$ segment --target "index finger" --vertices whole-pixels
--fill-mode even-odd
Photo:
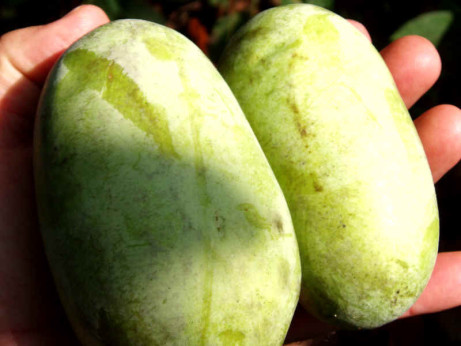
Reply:
[[[401,38],[391,43],[380,52],[393,77],[402,98],[408,109],[412,106],[430,89],[440,76],[441,68],[441,60],[437,50],[430,41],[421,36],[412,35]],[[367,30],[363,24],[354,20],[347,20],[357,29],[371,42],[371,38]]]
[[[380,52],[393,77],[405,105],[409,108],[417,102],[434,84],[440,76],[441,68],[441,62],[440,57],[436,49],[430,41],[420,36],[411,35],[403,37],[391,43]]]

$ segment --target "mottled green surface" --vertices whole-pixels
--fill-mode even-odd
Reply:
[[[301,302],[307,309],[328,322],[350,327],[373,328],[395,319],[409,308],[424,288],[430,276],[436,256],[438,241],[438,215],[432,179],[425,155],[413,124],[384,63],[377,52],[362,35],[343,19],[328,11],[309,5],[293,5],[269,10],[257,16],[235,36],[223,54],[220,70],[237,98],[267,156],[288,201],[300,249],[302,268]]]
[[[193,44],[172,30],[151,23],[127,20],[115,22],[102,27],[83,38],[66,52],[55,67],[46,85],[37,117],[34,160],[40,223],[47,253],[59,293],[72,324],[82,342],[89,345],[277,345],[282,343],[299,296],[300,276],[299,255],[289,211],[279,186],[248,123],[228,87],[212,65]]]

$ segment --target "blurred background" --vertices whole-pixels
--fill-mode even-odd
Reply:
[[[409,110],[413,118],[435,105],[445,103],[461,106],[461,100],[459,84],[461,61],[461,0],[391,0],[385,1],[345,0],[144,0],[0,0],[0,34],[23,27],[48,23],[61,17],[75,7],[85,2],[101,6],[112,19],[129,18],[138,18],[152,21],[166,25],[180,31],[194,41],[213,61],[217,60],[230,36],[249,19],[264,9],[285,4],[304,2],[318,5],[334,11],[344,17],[360,21],[367,27],[377,49],[381,49],[394,40],[405,35],[414,34],[423,36],[430,40],[438,49],[442,59],[442,76],[431,90]],[[452,345],[461,345],[461,307],[439,313],[397,321],[381,328],[370,331],[339,331],[319,338],[308,343],[318,345],[406,345],[435,345],[439,346]],[[436,184],[441,220],[441,230],[440,251],[452,251],[461,250],[461,164],[459,163],[453,170]]]

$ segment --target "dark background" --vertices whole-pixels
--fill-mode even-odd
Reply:
[[[278,5],[300,2],[313,3],[330,9],[344,17],[360,21],[367,27],[377,48],[382,49],[394,39],[409,34],[418,34],[431,40],[437,47],[442,59],[442,76],[436,84],[410,111],[413,118],[436,104],[448,103],[460,106],[460,92],[459,83],[461,60],[461,0],[422,0],[418,1],[392,0],[387,1],[343,0],[192,0],[92,0],[88,1],[70,0],[0,0],[0,34],[17,28],[48,23],[59,18],[75,7],[83,3],[93,3],[103,8],[112,19],[127,18],[139,18],[153,21],[170,26],[183,33],[194,41],[212,60],[216,61],[231,34],[250,18],[262,10]],[[351,332],[341,331],[315,340],[313,344],[344,345],[403,345],[461,345],[461,307],[439,313],[397,321],[376,330]],[[440,251],[454,251],[461,250],[461,223],[459,219],[461,208],[461,163],[436,184],[441,221],[441,232]]]

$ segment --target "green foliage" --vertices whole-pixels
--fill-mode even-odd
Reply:
[[[434,11],[428,12],[411,19],[405,23],[390,36],[392,41],[407,35],[419,35],[429,39],[437,47],[454,20],[454,15],[451,11],[445,10],[441,10],[439,11]]]

